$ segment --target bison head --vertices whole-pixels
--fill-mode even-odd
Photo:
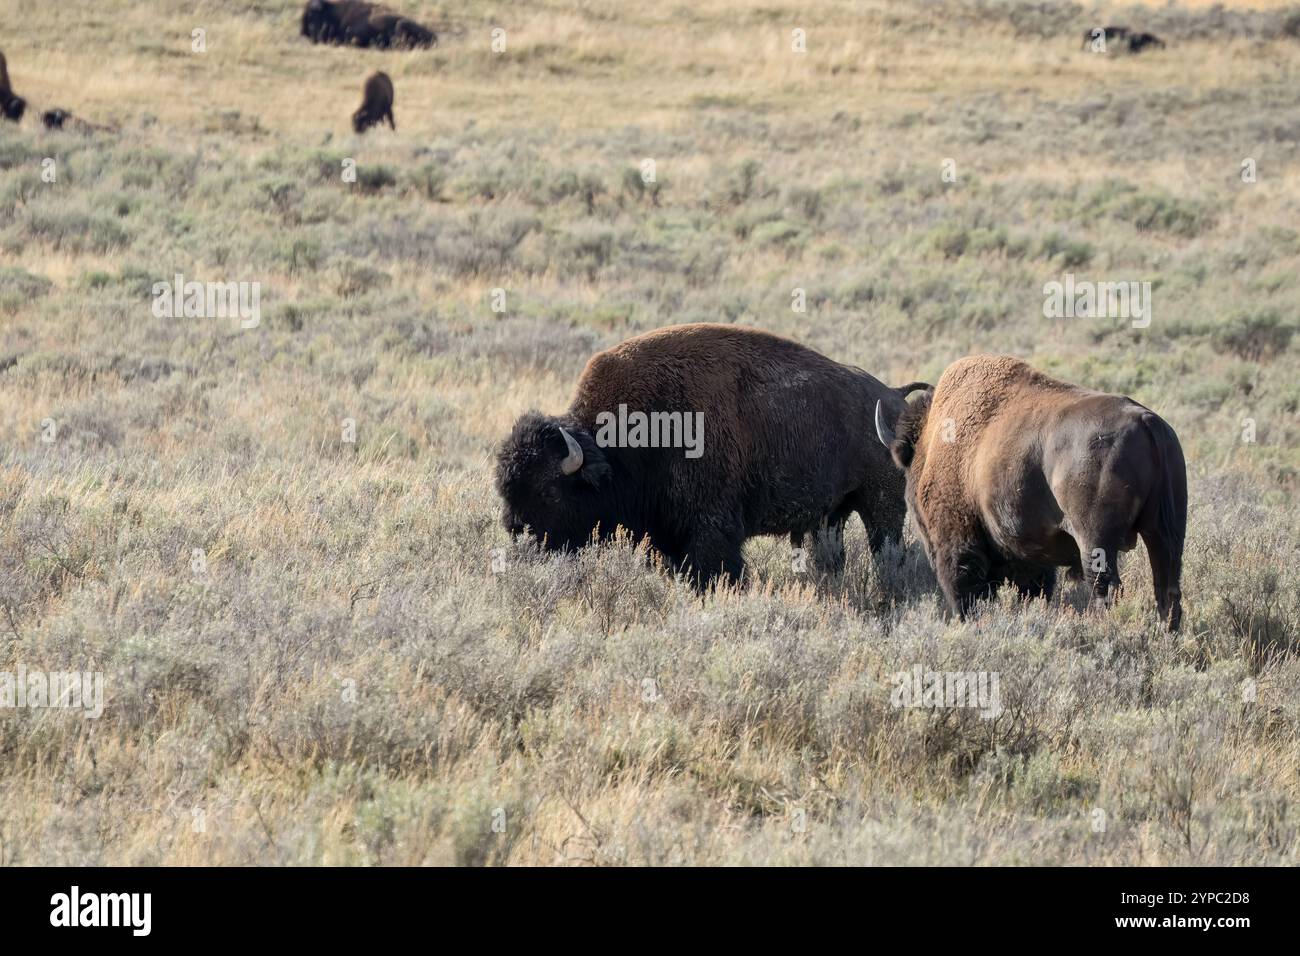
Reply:
[[[325,42],[332,39],[336,28],[337,13],[333,4],[323,0],[308,0],[303,11],[301,25],[301,34],[311,39],[315,42]]]
[[[913,468],[918,444],[930,410],[934,393],[932,388],[928,388],[922,395],[912,402],[906,404],[892,427],[888,425],[885,413],[880,402],[876,404],[875,421],[878,438],[889,450],[894,463],[906,473],[904,496],[908,509],[912,516],[924,549],[933,566],[933,550],[929,533],[923,516],[918,512],[917,499],[918,471],[925,466],[923,461],[919,468]]]
[[[889,450],[896,465],[903,470],[909,469],[913,461],[916,448],[932,402],[933,390],[929,390],[912,402],[907,404],[892,427],[887,423],[880,401],[876,404],[875,421],[878,438]]]
[[[531,412],[520,417],[498,455],[495,486],[504,503],[503,525],[515,537],[527,531],[549,550],[575,550],[587,544],[599,526],[602,536],[613,532],[617,523],[611,493],[611,465],[588,431],[572,423]]]
[[[20,122],[26,107],[26,102],[23,98],[8,91],[0,90],[0,110],[6,118],[15,122]]]

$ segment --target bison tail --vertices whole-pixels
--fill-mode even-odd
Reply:
[[[901,398],[906,399],[912,392],[922,390],[933,390],[934,386],[924,382],[913,382],[906,385],[893,389]]]
[[[1152,440],[1157,457],[1158,479],[1155,502],[1148,504],[1147,532],[1144,536],[1151,562],[1156,601],[1162,617],[1172,630],[1178,630],[1181,617],[1180,583],[1187,517],[1187,489],[1185,460],[1176,434],[1164,420],[1153,414],[1143,414],[1142,421]]]

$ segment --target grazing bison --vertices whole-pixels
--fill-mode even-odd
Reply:
[[[990,596],[1008,579],[1026,596],[1051,596],[1057,566],[1069,567],[1072,577],[1087,574],[1098,597],[1118,586],[1117,552],[1134,548],[1140,534],[1149,553],[1159,614],[1173,631],[1180,627],[1181,611],[1179,586],[1186,520],[1185,460],[1175,432],[1159,416],[1129,399],[1058,382],[1010,356],[976,356],[958,360],[944,372],[935,389],[909,405],[895,423],[887,403],[877,405],[876,432],[906,476],[906,498],[931,563],[951,608],[963,616],[976,599]]]
[[[1155,35],[1148,32],[1143,33],[1133,34],[1128,37],[1128,46],[1129,52],[1135,54],[1148,47],[1165,49],[1165,43]]]
[[[436,45],[437,37],[434,32],[384,6],[359,0],[309,0],[304,9],[301,24],[301,33],[315,43],[384,48],[398,48],[431,47]]]
[[[0,52],[0,110],[6,118],[15,122],[20,122],[26,106],[26,102],[22,97],[15,94],[11,87],[4,55]]]
[[[1109,25],[1102,27],[1092,27],[1084,32],[1081,49],[1086,49],[1098,39],[1103,39],[1103,49],[1112,42],[1121,41],[1128,37],[1130,32],[1129,27],[1116,25]]]
[[[575,550],[624,526],[634,539],[646,538],[667,561],[704,589],[720,575],[739,581],[743,571],[742,545],[749,536],[787,534],[797,547],[810,532],[828,570],[839,570],[843,560],[842,528],[853,511],[865,522],[872,550],[900,539],[906,511],[902,479],[883,449],[854,425],[877,404],[896,417],[910,391],[930,387],[921,382],[893,390],[860,369],[842,365],[792,341],[762,331],[720,324],[691,324],[648,332],[593,356],[580,377],[572,405],[558,418],[529,411],[516,422],[497,459],[496,488],[504,502],[503,525],[515,536],[528,532],[550,550]]]
[[[367,79],[363,88],[363,104],[352,114],[352,124],[355,132],[359,134],[364,133],[369,127],[380,123],[386,118],[391,128],[395,131],[395,125],[392,109],[394,94],[393,84],[385,72],[376,72]]]
[[[73,115],[69,111],[58,108],[42,112],[41,119],[46,129],[53,130],[73,131],[85,134],[93,132],[116,132],[115,128],[89,122]]]

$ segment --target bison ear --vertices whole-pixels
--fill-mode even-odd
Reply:
[[[583,431],[576,436],[582,448],[583,454],[583,463],[578,473],[582,479],[595,489],[599,489],[612,474],[612,469],[603,451],[593,438],[587,432]]]
[[[895,439],[890,446],[890,453],[896,465],[901,469],[905,470],[911,465],[914,455],[914,448],[911,443],[902,439]]]
[[[607,478],[612,474],[612,470],[603,450],[587,430],[571,426],[565,427],[556,423],[554,430],[554,438],[550,440],[562,459],[569,459],[575,454],[569,443],[575,444],[581,455],[573,474],[584,481],[593,488],[599,489]]]
[[[585,461],[580,473],[583,479],[595,489],[599,489],[612,474],[612,469],[601,453],[598,461],[594,456]]]

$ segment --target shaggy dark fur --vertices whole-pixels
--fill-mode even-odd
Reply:
[[[977,599],[991,596],[1008,580],[1025,596],[1051,596],[1057,567],[1068,567],[1075,576],[1087,575],[1100,598],[1119,585],[1118,552],[1132,549],[1141,535],[1149,554],[1159,615],[1172,631],[1181,623],[1180,579],[1187,510],[1186,469],[1176,433],[1159,416],[1128,398],[1084,389],[1052,379],[1011,356],[974,356],[957,361],[944,372],[933,393],[920,398],[900,415],[894,431],[877,426],[896,464],[907,473],[906,499],[936,575],[952,609],[963,616]]]
[[[26,101],[12,91],[7,70],[7,65],[4,55],[0,52],[0,110],[7,119],[16,122],[20,122],[26,107]]]
[[[433,31],[381,5],[359,0],[308,0],[302,14],[301,33],[315,43],[384,48],[427,48],[437,45],[437,36]]]
[[[528,532],[550,549],[578,549],[623,527],[636,539],[646,537],[667,562],[703,589],[720,576],[740,580],[744,569],[742,547],[748,536],[786,534],[798,546],[812,533],[818,560],[833,572],[843,564],[843,525],[855,511],[866,525],[872,549],[900,539],[905,512],[902,478],[873,436],[862,429],[879,401],[893,418],[903,411],[903,396],[923,383],[892,390],[862,370],[842,365],[788,339],[737,326],[694,323],[640,335],[592,357],[581,376],[569,411],[555,418],[532,411],[519,419],[499,452],[495,485],[504,503],[503,524],[514,536]],[[683,448],[599,445],[601,412],[616,414],[621,404],[630,412],[704,413],[702,456],[687,459]],[[562,463],[572,454],[565,433],[581,450],[581,464],[567,474]]]
[[[1162,40],[1155,35],[1148,32],[1144,32],[1128,36],[1128,48],[1130,53],[1136,54],[1149,47],[1164,49],[1166,45]]]
[[[907,468],[911,462],[915,445],[920,439],[920,435],[933,400],[933,390],[931,389],[906,405],[895,426],[895,440],[891,447],[891,455],[900,468]]]
[[[363,133],[372,126],[387,120],[391,128],[395,131],[395,123],[392,111],[394,92],[393,84],[386,73],[376,72],[367,79],[363,88],[363,104],[353,113],[352,122],[354,131],[359,134]]]
[[[46,129],[76,132],[84,134],[95,132],[117,132],[116,127],[111,127],[89,122],[73,115],[68,111],[60,108],[56,108],[42,113],[41,120]]]

